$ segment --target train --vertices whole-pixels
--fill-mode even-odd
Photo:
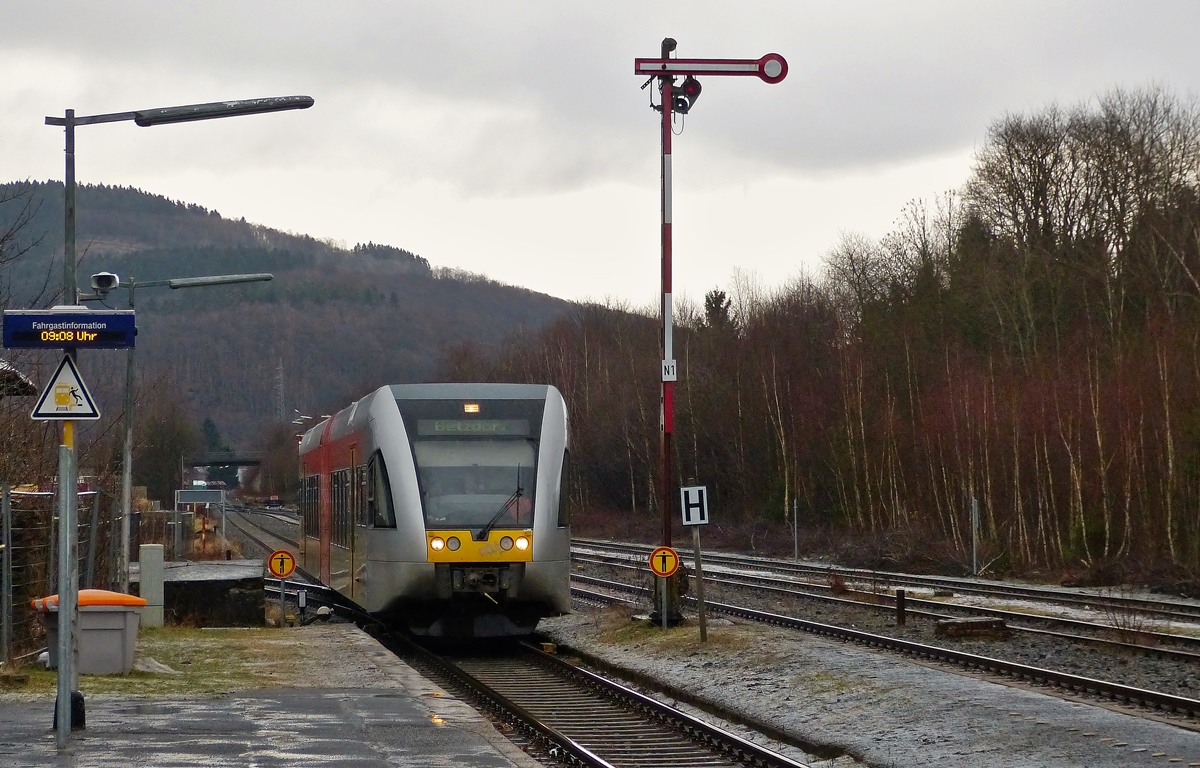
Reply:
[[[567,407],[559,390],[549,385],[482,383],[435,383],[384,385],[310,428],[299,443],[300,564],[305,570],[387,623],[406,626],[414,635],[447,638],[504,637],[530,634],[541,619],[570,610],[570,496],[568,490],[570,435]]]

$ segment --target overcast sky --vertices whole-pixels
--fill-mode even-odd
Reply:
[[[1184,97],[1200,94],[1200,4],[1193,2],[646,2],[212,2],[6,2],[0,5],[0,180],[62,179],[62,130],[42,123],[70,106],[80,115],[220,100],[306,93],[317,101],[306,111],[140,129],[128,122],[84,127],[77,132],[77,172],[80,182],[128,185],[218,210],[224,215],[352,245],[370,240],[410,249],[437,266],[459,267],[566,298],[621,299],[640,305],[656,303],[659,269],[658,118],[632,69],[635,56],[657,56],[662,37],[675,37],[680,57],[754,58],[775,51],[789,60],[788,79],[773,87],[753,78],[710,78],[675,142],[675,291],[696,300],[740,269],[768,287],[819,269],[821,257],[847,231],[884,235],[909,199],[931,197],[962,184],[989,124],[1004,114],[1084,101],[1117,86],[1162,85]]]

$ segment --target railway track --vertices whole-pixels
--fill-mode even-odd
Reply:
[[[969,616],[982,616],[1004,619],[1008,628],[1014,631],[1041,635],[1101,647],[1110,652],[1135,653],[1191,663],[1200,663],[1200,637],[1155,632],[1144,629],[1122,630],[1109,625],[1075,619],[947,603],[906,596],[906,616],[934,621]],[[712,586],[749,589],[781,596],[818,601],[826,604],[848,606],[861,610],[896,615],[897,598],[892,595],[846,590],[846,597],[833,596],[831,588],[774,576],[757,576],[705,565],[705,584]],[[575,555],[574,562],[632,571],[645,571],[645,563],[613,555]],[[1086,634],[1063,633],[1059,628],[1069,628]],[[1114,633],[1127,639],[1113,639]]]
[[[525,643],[508,653],[451,658],[439,655],[391,634],[385,639],[408,663],[524,734],[524,741],[542,755],[567,764],[615,768],[643,766],[694,766],[698,768],[745,765],[786,768],[805,768],[805,764],[643,694],[623,684],[581,668]]]
[[[236,530],[241,537],[263,550],[263,554],[268,554],[284,545],[288,548],[294,549],[298,548],[298,542],[294,538],[281,534],[254,521],[250,516],[256,513],[238,509],[227,510],[226,520],[228,525]]]
[[[1004,600],[1020,599],[1093,611],[1099,610],[1117,614],[1136,614],[1143,618],[1169,622],[1200,623],[1200,601],[1186,601],[1164,597],[1152,600],[1128,595],[1098,593],[1084,590],[992,582],[977,579],[909,574],[844,567],[826,564],[800,563],[788,560],[715,552],[704,552],[705,564],[740,569],[753,569],[799,580],[826,581],[835,576],[845,581],[873,585],[876,590],[886,590],[897,587],[952,591],[956,594],[994,598]],[[573,541],[573,556],[590,552],[605,552],[627,556],[632,554],[644,558],[654,547],[650,545],[630,544],[575,537]],[[690,549],[678,549],[686,560],[691,554]]]
[[[435,654],[399,634],[379,626],[374,619],[336,594],[327,595],[314,583],[319,601],[328,603],[375,632],[380,640],[412,665],[489,711],[496,719],[523,732],[525,743],[555,762],[589,766],[694,766],[701,768],[750,764],[783,768],[805,768],[805,764],[768,749],[636,691],[627,686],[578,667],[528,645],[512,646],[513,653],[482,655],[455,659]],[[288,540],[241,513],[227,519],[240,535],[267,551]],[[278,594],[279,580],[268,579],[268,589]]]
[[[960,668],[1038,684],[1068,693],[1088,696],[1123,704],[1133,704],[1170,714],[1181,715],[1194,721],[1200,714],[1200,700],[1105,681],[1072,674],[867,632],[719,602],[705,601],[710,611],[887,650]],[[613,593],[637,594],[644,590],[641,586],[573,574],[572,595],[596,603],[630,603],[627,598],[617,597]],[[689,603],[694,603],[693,598],[684,598]]]

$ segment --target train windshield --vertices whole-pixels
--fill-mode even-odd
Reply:
[[[400,401],[399,405],[411,440],[427,529],[483,529],[487,527],[527,527],[532,526],[542,401],[489,401],[464,403],[460,401]]]

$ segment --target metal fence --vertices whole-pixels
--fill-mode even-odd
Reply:
[[[57,592],[57,563],[61,553],[56,551],[58,517],[54,492],[30,491],[12,491],[6,483],[0,486],[0,582],[0,662],[19,661],[44,646],[44,631],[36,613],[30,608],[30,601]],[[119,505],[111,503],[111,497],[99,491],[87,491],[78,493],[78,549],[74,555],[78,560],[81,588],[110,588],[115,585],[115,564],[119,539]]]
[[[195,516],[191,511],[164,509],[142,511],[136,515],[134,528],[137,532],[137,544],[162,544],[164,548],[164,558],[169,561],[190,559],[194,554],[194,538]]]

